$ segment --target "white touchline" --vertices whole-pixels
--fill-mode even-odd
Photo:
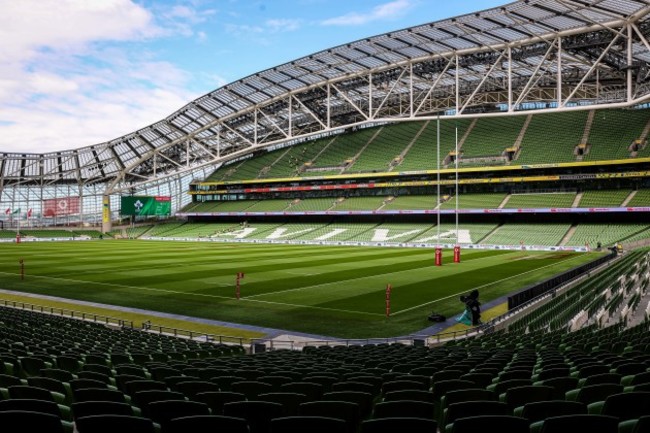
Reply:
[[[280,302],[272,301],[253,300],[249,299],[250,298],[242,298],[242,300],[249,300],[253,302],[271,304],[295,307],[308,308],[329,311],[344,312],[348,313],[361,314],[373,316],[379,316],[383,317],[384,314],[361,311],[353,310],[349,310],[330,308],[299,304],[292,304]]]

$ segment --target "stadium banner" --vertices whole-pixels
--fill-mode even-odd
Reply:
[[[148,216],[169,216],[171,213],[171,196],[121,196],[121,215]]]
[[[44,238],[40,238],[28,236],[24,236],[23,237],[21,233],[20,243],[29,242],[49,242],[78,241],[82,241],[93,240],[89,236],[81,237],[62,237]],[[0,238],[0,243],[15,243],[17,239],[13,238]]]
[[[156,236],[152,237],[144,236],[143,239],[158,241],[206,242],[227,243],[279,244],[304,245],[355,246],[381,247],[404,248],[427,248],[431,249],[438,248],[453,250],[458,244],[452,243],[439,244],[421,243],[394,243],[372,242],[346,241],[322,241],[290,240],[248,239],[199,238],[185,237],[160,237]],[[536,245],[509,245],[487,244],[461,244],[461,248],[483,250],[504,250],[547,251],[564,251],[587,252],[590,250],[583,246],[558,246]]]
[[[174,216],[183,217],[212,216],[267,216],[306,215],[413,215],[436,214],[456,214],[455,209],[443,209],[439,210],[429,209],[422,209],[418,210],[393,210],[379,211],[375,210],[359,211],[312,211],[290,212],[285,211],[265,212],[178,212]],[[554,214],[563,213],[627,213],[650,212],[650,207],[605,207],[601,208],[527,208],[519,209],[515,208],[509,209],[459,209],[458,214],[546,214],[550,213]]]
[[[110,222],[110,196],[106,195],[104,195],[102,201],[102,219],[103,223],[107,223]]]
[[[43,217],[51,217],[68,215],[79,214],[80,212],[80,198],[77,196],[70,196],[72,197],[67,197],[43,200]]]

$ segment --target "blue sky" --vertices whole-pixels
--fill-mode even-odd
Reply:
[[[158,121],[192,100],[225,84],[257,72],[330,47],[395,30],[506,4],[504,0],[265,0],[0,0],[0,89],[0,152],[47,152],[86,146],[110,140]]]

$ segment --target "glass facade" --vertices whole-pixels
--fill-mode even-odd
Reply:
[[[0,190],[0,222],[3,229],[12,229],[28,227],[82,226],[100,229],[102,225],[103,197],[107,186],[104,182],[90,185],[76,185],[72,184],[62,185],[36,185],[32,184],[18,185],[9,185]],[[198,178],[205,178],[215,169],[207,166],[185,174],[152,181],[132,188],[123,187],[121,192],[110,194],[110,213],[113,224],[132,222],[122,219],[119,209],[122,195],[172,196],[172,215],[191,202],[191,197],[188,193],[190,182]],[[74,207],[67,205],[74,202]]]

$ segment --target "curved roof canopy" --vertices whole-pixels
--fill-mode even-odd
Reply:
[[[530,109],[563,110],[578,105],[632,105],[646,100],[650,94],[650,5],[645,0],[522,0],[501,7],[384,34],[328,49],[252,75],[222,87],[193,101],[159,122],[108,142],[73,150],[40,154],[3,154],[0,169],[0,184],[47,185],[57,183],[106,183],[109,190],[148,181],[157,176],[173,175],[243,155],[261,147],[302,139],[357,124],[429,117],[436,115],[465,116],[508,114]]]

